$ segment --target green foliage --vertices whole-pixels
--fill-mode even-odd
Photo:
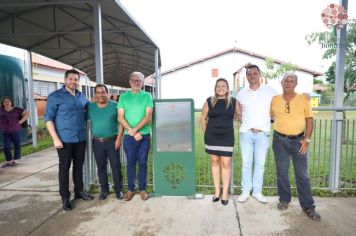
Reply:
[[[315,78],[313,80],[313,84],[317,84],[324,85],[324,82],[322,80]]]
[[[21,156],[25,156],[42,150],[47,148],[53,146],[53,142],[51,138],[47,136],[43,138],[38,140],[38,146],[33,148],[31,144],[21,147]],[[5,156],[3,152],[0,152],[0,163],[5,161]]]
[[[336,55],[336,49],[340,47],[346,47],[345,64],[344,87],[345,96],[344,103],[352,92],[356,91],[356,20],[350,20],[347,25],[347,33],[345,42],[338,42],[337,40],[338,38],[335,29],[331,31],[321,32],[311,34],[306,36],[306,41],[310,44],[318,42],[322,47],[326,49],[323,55],[322,59],[330,59]],[[335,84],[336,67],[336,63],[334,61],[333,63],[325,74],[326,75],[326,79],[330,84]]]
[[[284,74],[288,72],[295,72],[297,68],[297,66],[291,63],[286,63],[279,65],[276,64],[272,58],[266,58],[266,63],[267,71],[265,72],[261,72],[263,78],[269,79],[274,79],[278,78]]]

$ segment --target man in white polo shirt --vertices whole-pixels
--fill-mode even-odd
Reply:
[[[246,74],[249,85],[248,87],[241,90],[237,95],[237,99],[240,109],[239,115],[242,122],[239,133],[240,137],[240,145],[242,157],[242,193],[237,200],[240,202],[245,202],[250,196],[251,190],[253,190],[252,196],[259,201],[263,203],[267,203],[267,199],[262,194],[262,190],[264,170],[265,161],[269,146],[270,128],[271,124],[270,123],[271,118],[270,113],[271,100],[276,95],[276,91],[271,87],[261,84],[260,77],[260,68],[256,65],[249,65],[246,69]]]

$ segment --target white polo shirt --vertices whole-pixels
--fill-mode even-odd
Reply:
[[[237,101],[241,104],[242,108],[242,123],[240,128],[240,132],[246,132],[252,128],[261,130],[265,132],[269,132],[271,127],[270,119],[271,121],[270,110],[272,98],[278,93],[274,89],[269,86],[264,85],[260,85],[260,86],[257,90],[253,90],[248,87],[243,89],[238,93],[236,97]]]

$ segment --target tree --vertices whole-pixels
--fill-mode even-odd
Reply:
[[[297,66],[292,64],[293,63],[286,63],[278,65],[276,64],[272,58],[266,58],[266,63],[267,71],[261,73],[263,78],[270,80],[271,79],[275,79],[288,72],[295,72],[297,68]]]
[[[324,82],[322,80],[315,78],[314,77],[313,82],[314,86],[316,84],[324,85]]]
[[[322,59],[329,59],[335,56],[337,47],[346,47],[345,64],[344,86],[344,90],[345,96],[343,101],[343,105],[352,93],[356,91],[356,19],[348,21],[347,27],[347,31],[346,42],[338,45],[337,41],[336,28],[331,31],[313,33],[305,37],[309,45],[313,43],[318,42],[322,47],[326,49],[323,55]],[[333,62],[326,73],[326,81],[332,84],[335,84],[335,80],[336,62]]]

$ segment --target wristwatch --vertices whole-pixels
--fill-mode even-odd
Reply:
[[[311,141],[311,140],[305,137],[305,141],[308,143],[312,142]]]

